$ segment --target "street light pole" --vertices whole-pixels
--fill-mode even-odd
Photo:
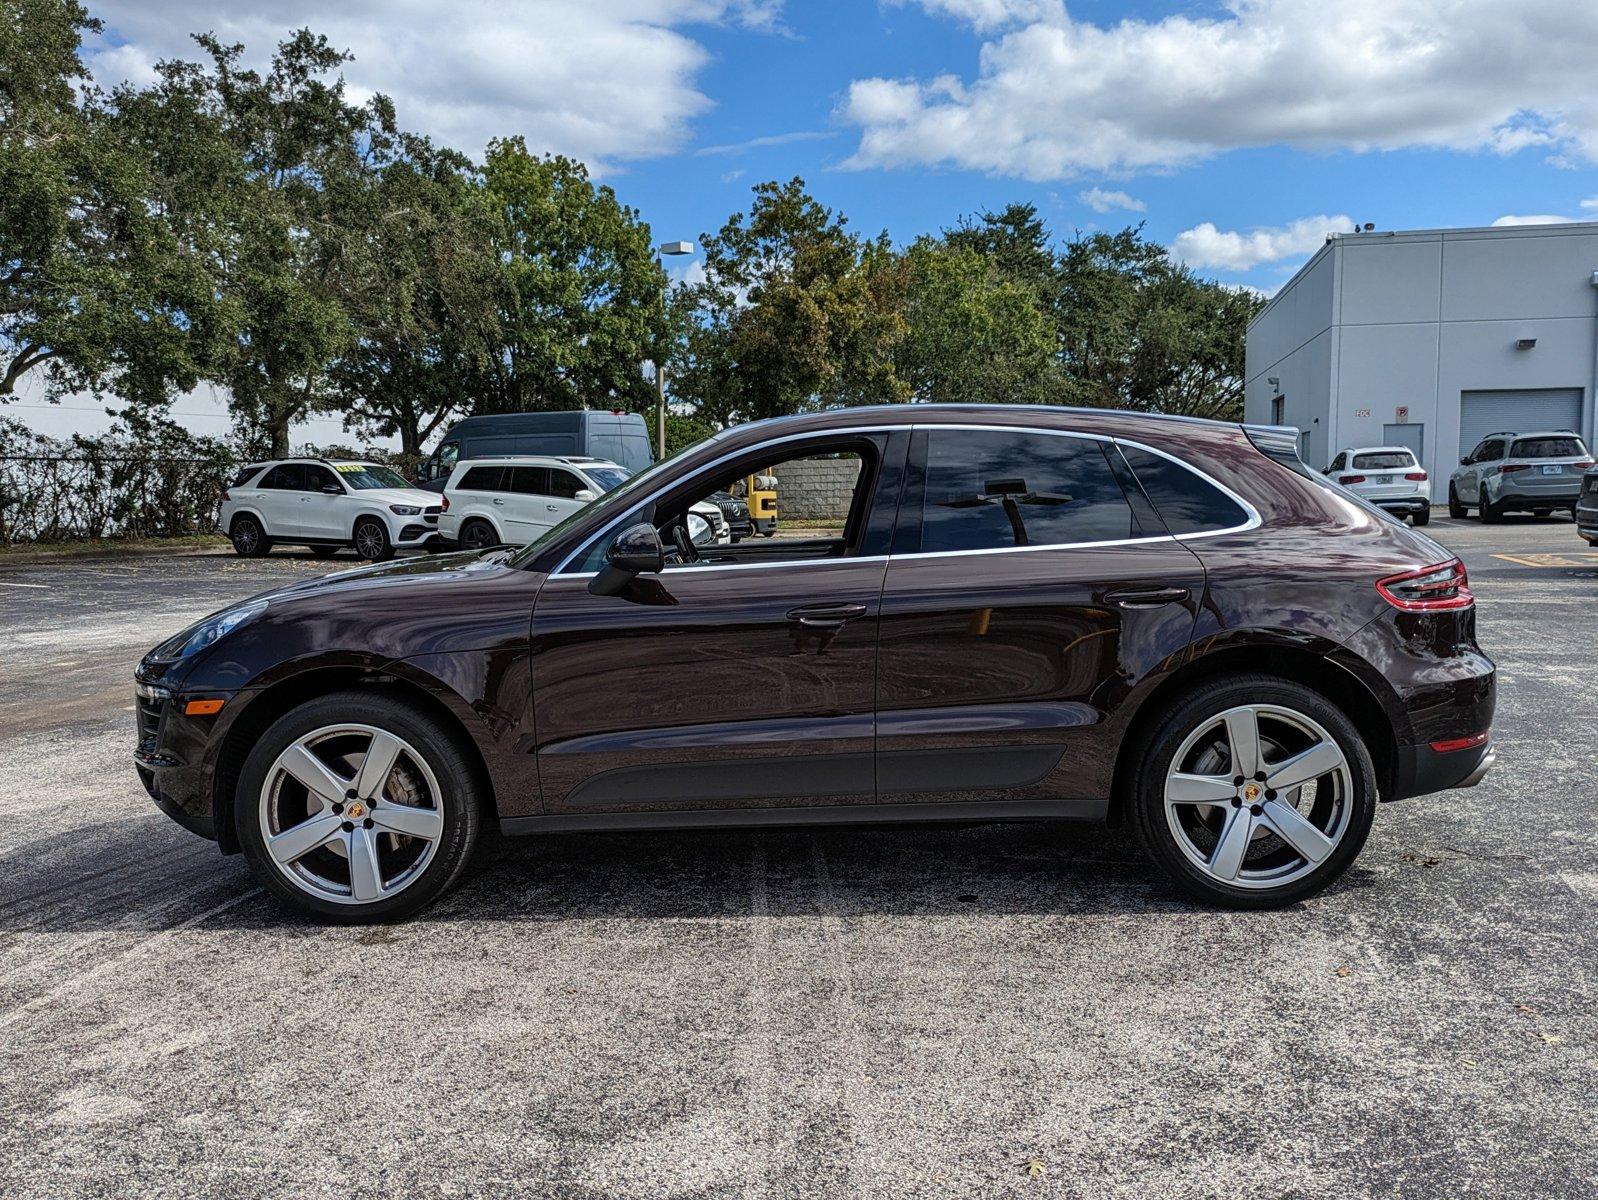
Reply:
[[[666,433],[667,417],[664,349],[663,345],[661,357],[655,363],[655,374],[658,395],[657,412],[657,453],[660,460],[666,458]],[[693,243],[688,241],[673,241],[660,244],[657,255],[657,264],[662,256],[677,256],[693,254],[695,248]]]

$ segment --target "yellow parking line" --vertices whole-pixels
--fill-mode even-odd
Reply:
[[[1577,555],[1542,553],[1519,555],[1495,553],[1491,557],[1529,567],[1551,568],[1566,567],[1583,567],[1598,564],[1598,552],[1584,552]]]

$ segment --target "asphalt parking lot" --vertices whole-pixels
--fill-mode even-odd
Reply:
[[[182,1196],[1087,1197],[1573,1196],[1598,1194],[1598,856],[1594,647],[1598,642],[1598,560],[1564,518],[1481,525],[1438,518],[1428,532],[1466,558],[1478,596],[1480,640],[1500,665],[1499,766],[1479,788],[1384,806],[1359,864],[1328,894],[1279,914],[1225,913],[1188,906],[1157,880],[1123,833],[1069,824],[568,836],[490,841],[461,888],[417,921],[389,928],[323,929],[288,916],[261,894],[239,858],[223,858],[152,808],[131,770],[131,670],[150,644],[226,601],[328,565],[283,553],[255,563],[220,555],[0,566],[0,1196]]]

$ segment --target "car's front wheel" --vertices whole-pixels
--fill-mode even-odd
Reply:
[[[375,562],[384,561],[392,557],[394,552],[391,540],[383,522],[370,518],[362,518],[354,527],[352,540],[357,553],[364,559]]]
[[[1285,679],[1253,675],[1232,677],[1204,685],[1180,700],[1150,739],[1135,774],[1130,799],[1136,831],[1146,852],[1183,890],[1200,899],[1229,907],[1260,909],[1283,906],[1315,894],[1340,877],[1362,848],[1372,823],[1377,795],[1374,767],[1357,729],[1337,707],[1314,691]]]
[[[456,881],[471,854],[480,822],[480,789],[460,741],[428,715],[393,697],[351,691],[331,694],[293,709],[269,728],[249,754],[241,774],[234,805],[236,830],[252,869],[270,891],[290,905],[331,923],[366,923],[404,918],[434,900]]]

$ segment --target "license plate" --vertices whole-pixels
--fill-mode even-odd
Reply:
[[[1542,465],[1540,470],[1543,475],[1551,475],[1555,476],[1563,474],[1564,470],[1563,465]]]

